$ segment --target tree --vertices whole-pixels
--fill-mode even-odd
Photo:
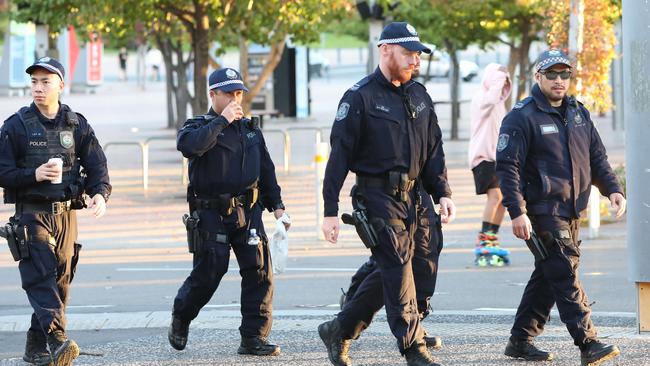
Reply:
[[[584,0],[585,13],[580,15],[584,17],[583,45],[577,55],[577,66],[575,70],[575,76],[578,82],[572,84],[571,93],[578,95],[580,99],[589,108],[599,113],[603,113],[611,109],[611,87],[609,83],[609,71],[612,60],[616,57],[615,49],[616,39],[614,25],[621,17],[621,3],[617,0]],[[551,47],[567,49],[569,39],[569,18],[570,0],[557,0],[558,5],[549,17],[549,31],[547,35],[547,41]]]

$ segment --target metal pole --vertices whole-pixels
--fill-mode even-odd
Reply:
[[[647,241],[650,236],[650,191],[650,163],[647,158],[650,154],[650,129],[646,127],[650,117],[650,55],[648,51],[650,47],[650,16],[650,3],[641,1],[623,1],[623,63],[623,79],[625,97],[623,101],[626,145],[626,192],[628,197],[627,236],[628,265],[630,278],[637,284],[637,320],[639,332],[650,332],[650,260],[650,246]]]
[[[367,70],[367,74],[371,74],[375,69],[379,63],[379,51],[377,45],[383,29],[383,22],[380,20],[371,19],[369,22],[369,36],[368,51]]]
[[[145,194],[146,195],[148,191],[148,187],[149,165],[149,147],[148,143],[142,143],[141,145],[142,157],[142,173],[143,187]]]
[[[291,142],[290,135],[285,131],[283,132],[284,136],[284,170],[285,174],[288,174],[290,170],[290,164],[291,146]]]
[[[322,193],[322,189],[325,171],[325,168],[327,164],[329,144],[317,141],[316,146],[316,153],[314,159],[316,166],[316,170],[315,174],[316,180],[316,207],[316,235],[319,240],[325,240],[325,238],[321,228],[323,221],[324,203]]]

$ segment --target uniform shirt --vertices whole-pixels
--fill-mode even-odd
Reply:
[[[258,181],[263,205],[268,209],[272,210],[282,203],[280,191],[275,174],[275,168],[269,154],[261,131],[256,127],[250,128],[248,119],[237,120],[229,124],[226,118],[216,114],[211,108],[207,115],[196,117],[187,121],[178,133],[177,138],[177,149],[189,160],[189,178],[194,191],[198,197],[203,199],[216,198],[219,194],[229,193],[234,195],[242,193]]]
[[[578,218],[587,205],[592,184],[598,187],[601,193],[606,196],[616,192],[623,193],[622,188],[608,162],[605,148],[586,108],[572,98],[565,97],[562,103],[566,109],[564,116],[556,109],[551,106],[537,84],[532,89],[531,96],[517,103],[503,121],[497,145],[497,165],[496,170],[503,196],[503,203],[507,208],[512,219],[524,214],[560,216],[567,218]]]
[[[3,124],[0,135],[0,186],[6,188],[13,189],[36,184],[35,168],[17,168],[17,161],[25,156],[28,145],[26,130],[18,115],[13,113]],[[85,184],[85,192],[92,197],[96,194],[101,194],[107,202],[112,189],[109,178],[106,158],[93,130],[83,115],[77,112],[79,123],[78,127],[74,129],[75,153],[87,176]],[[60,105],[59,111],[53,120],[42,115],[36,106],[32,103],[29,108],[38,116],[41,123],[47,128],[67,123],[65,113],[70,109],[65,105]]]
[[[348,90],[341,99],[331,133],[331,150],[325,173],[323,191],[325,216],[338,216],[338,197],[348,171],[367,176],[383,176],[389,171],[398,171],[407,172],[411,180],[421,176],[426,190],[433,195],[436,202],[442,197],[451,197],[451,192],[447,183],[446,170],[440,130],[432,101],[424,86],[414,81],[410,81],[397,87],[386,79],[378,67],[373,74],[367,76]]]

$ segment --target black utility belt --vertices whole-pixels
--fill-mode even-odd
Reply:
[[[252,188],[239,195],[235,195],[228,193],[222,194],[215,198],[194,198],[194,204],[197,209],[205,210],[208,209],[216,209],[225,212],[231,213],[234,208],[239,207],[243,207],[248,209],[252,208],[258,199],[259,191],[257,188]]]
[[[393,171],[389,171],[384,177],[357,175],[356,178],[356,184],[360,189],[367,188],[383,189],[388,194],[402,201],[406,202],[407,198],[407,193],[412,191],[416,184],[416,179],[410,179],[407,173]]]
[[[17,215],[24,213],[37,213],[57,215],[62,214],[69,211],[73,209],[72,205],[72,201],[68,200],[69,201],[57,202],[29,203],[16,203],[15,207]]]

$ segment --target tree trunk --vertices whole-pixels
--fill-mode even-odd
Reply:
[[[176,120],[174,104],[175,100],[175,87],[173,82],[174,78],[173,51],[171,46],[171,42],[168,38],[164,39],[157,33],[155,37],[158,48],[161,52],[165,66],[166,71],[165,75],[166,83],[166,98],[167,120],[167,128],[171,129],[176,127]]]
[[[512,83],[511,87],[514,91],[515,85],[518,85],[519,76],[517,72],[517,68],[519,56],[520,48],[516,46],[516,41],[512,39],[512,43],[510,46],[508,63],[507,67],[508,71],[511,76]],[[511,93],[510,97],[506,99],[505,104],[506,110],[509,111],[512,106],[512,97],[517,93]]]
[[[177,63],[175,72],[177,77],[176,98],[177,113],[175,126],[178,130],[182,126],[187,118],[188,109],[187,109],[188,105],[191,105],[191,98],[188,87],[188,83],[187,68],[192,59],[192,55],[188,55],[188,59],[185,61],[183,57],[183,52],[182,43],[178,41],[175,48]],[[192,110],[193,114],[198,114],[207,112],[207,107],[205,110],[197,111]]]
[[[194,57],[194,95],[192,103],[193,113],[204,113],[208,111],[207,90],[207,74],[209,59],[209,19],[205,8],[200,6],[195,6],[195,27],[192,33],[192,42]]]
[[[516,96],[517,100],[521,100],[528,92],[528,83],[530,70],[528,68],[529,60],[529,56],[528,56],[533,37],[530,33],[531,31],[529,22],[522,22],[521,33],[522,37],[518,55],[519,75],[517,82],[517,94]]]
[[[449,80],[450,84],[451,112],[451,140],[457,140],[459,137],[458,131],[460,126],[458,126],[460,113],[459,94],[459,64],[458,57],[455,45],[447,39],[444,41],[446,50],[448,53],[451,61],[450,66]]]
[[[247,84],[250,90],[250,92],[245,95],[242,103],[245,113],[249,112],[252,101],[255,96],[258,95],[264,85],[280,61],[285,47],[285,37],[283,37],[282,41],[272,44],[270,52],[262,70],[255,84],[253,85],[249,85],[246,80],[244,80]],[[248,57],[246,57],[246,66],[247,64]],[[240,65],[242,65],[242,61],[240,58]]]

